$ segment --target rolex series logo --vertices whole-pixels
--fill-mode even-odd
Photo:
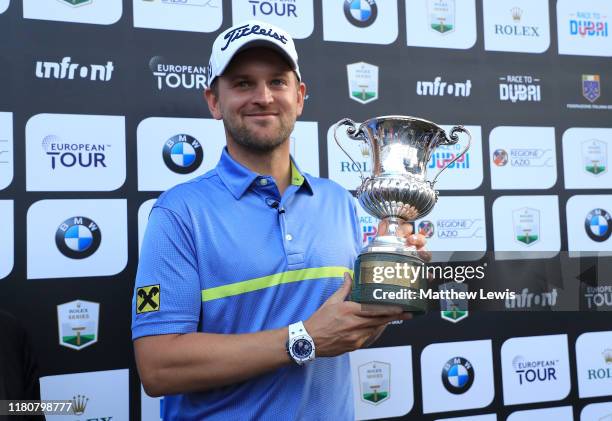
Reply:
[[[78,396],[73,396],[72,401],[72,410],[75,416],[76,415],[81,415],[85,412],[87,404],[89,400],[86,396],[82,395],[76,395]]]

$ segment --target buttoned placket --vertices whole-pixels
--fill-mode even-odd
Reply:
[[[255,181],[256,189],[264,198],[265,203],[272,211],[277,213],[280,232],[286,259],[289,270],[303,269],[305,261],[304,256],[304,251],[300,246],[300,242],[292,230],[291,221],[295,219],[290,215],[291,209],[290,202],[295,199],[296,192],[301,187],[293,184],[288,186],[282,197],[273,178],[269,176],[259,176]]]

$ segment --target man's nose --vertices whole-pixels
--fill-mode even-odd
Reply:
[[[253,102],[262,105],[267,105],[273,102],[273,97],[272,92],[270,88],[267,83],[258,83],[254,93]]]

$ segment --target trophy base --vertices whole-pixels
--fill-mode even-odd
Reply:
[[[390,246],[386,252],[384,246],[373,244],[361,253],[356,260],[351,300],[363,304],[388,305],[399,306],[406,312],[411,312],[417,314],[426,314],[428,303],[424,293],[427,289],[427,282],[424,275],[425,271],[424,261],[420,259],[415,251],[405,248],[400,252],[397,246]]]

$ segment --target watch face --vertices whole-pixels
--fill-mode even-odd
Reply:
[[[312,351],[312,345],[308,340],[304,339],[298,339],[293,343],[292,347],[292,351],[294,355],[298,358],[308,358]]]

